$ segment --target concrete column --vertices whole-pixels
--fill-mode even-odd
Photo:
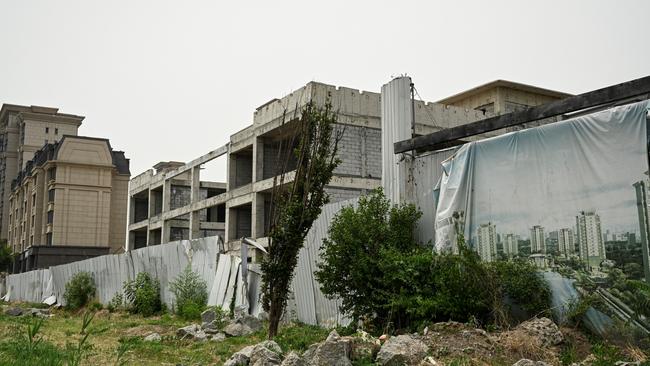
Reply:
[[[199,199],[200,185],[200,166],[196,166],[191,169],[191,187],[190,204],[196,203]],[[191,211],[189,217],[190,215],[189,228],[189,239],[195,239],[199,237],[200,233],[200,222],[199,211]]]
[[[199,198],[200,182],[200,166],[196,166],[191,169],[191,190],[190,203],[198,202]]]
[[[260,193],[257,193],[253,196],[251,208],[252,216],[252,221],[251,234],[252,238],[259,238],[264,236],[264,195]]]
[[[170,242],[170,221],[168,220],[164,220],[163,223],[161,231],[161,244],[168,243]]]
[[[152,190],[148,189],[148,216],[147,216],[150,220],[153,215],[154,217],[155,209],[155,195]]]
[[[241,239],[236,237],[237,233],[237,215],[236,208],[231,208],[226,203],[226,218],[225,229],[226,241],[227,243],[231,241]]]
[[[171,180],[164,180],[163,184],[162,205],[162,213],[168,212],[170,210],[171,198]]]
[[[253,164],[252,181],[255,182],[263,180],[263,171],[264,163],[263,165],[264,151],[264,138],[260,137],[256,137],[253,144]]]
[[[192,211],[191,213],[190,211],[189,230],[189,239],[195,239],[200,237],[200,222],[199,211]]]

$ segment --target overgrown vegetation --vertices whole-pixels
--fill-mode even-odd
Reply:
[[[162,304],[160,294],[160,285],[157,279],[153,279],[147,272],[139,272],[135,280],[124,282],[124,293],[128,306],[129,311],[146,316],[150,316],[161,311],[162,309]]]
[[[338,116],[333,111],[329,100],[324,107],[317,106],[311,101],[302,109],[300,118],[297,122],[297,147],[292,151],[293,141],[289,142],[288,154],[277,160],[285,162],[279,177],[274,178],[273,199],[271,210],[271,224],[269,238],[269,255],[264,258],[261,268],[263,273],[262,278],[263,307],[269,314],[269,338],[273,338],[277,333],[280,318],[285,308],[290,284],[297,261],[298,254],[305,237],[313,222],[321,212],[321,207],[329,201],[329,197],[323,188],[328,184],[339,161],[336,157],[340,136],[334,128]],[[285,176],[288,170],[287,162],[291,160],[291,153],[295,156],[296,166],[292,182],[285,182]]]
[[[355,319],[365,321],[367,329],[374,333],[415,330],[430,322],[453,320],[464,322],[471,321],[486,324],[506,325],[511,320],[503,301],[506,296],[534,315],[549,308],[550,291],[533,266],[523,262],[484,263],[477,254],[466,247],[461,235],[459,245],[460,254],[435,254],[430,246],[422,245],[415,240],[413,233],[420,215],[415,206],[408,204],[392,206],[380,189],[368,195],[360,198],[358,207],[345,207],[335,217],[330,227],[329,238],[324,241],[322,249],[322,260],[316,275],[323,291],[328,297],[339,297],[342,301],[341,310]]]
[[[123,294],[121,293],[116,293],[113,297],[109,302],[107,306],[107,308],[110,312],[114,312],[123,308],[124,302]]]
[[[177,278],[170,283],[170,290],[175,296],[175,310],[178,315],[185,319],[191,320],[196,319],[200,319],[201,313],[205,310],[208,298],[207,285],[205,281],[196,273],[192,271],[191,267],[188,265],[183,272],[180,273]]]
[[[66,303],[66,306],[71,309],[78,309],[86,305],[95,297],[96,287],[94,279],[89,272],[77,272],[65,286],[64,298]]]
[[[64,347],[57,346],[49,342],[45,341],[41,333],[44,322],[43,318],[32,318],[25,324],[18,337],[12,337],[10,341],[0,343],[0,363],[4,365],[21,365],[38,366],[42,365],[53,366],[61,365],[72,366],[78,366],[89,356],[93,346],[90,344],[89,339],[91,332],[89,327],[93,317],[92,313],[86,312],[83,317],[81,328],[78,336],[74,337],[68,337]]]

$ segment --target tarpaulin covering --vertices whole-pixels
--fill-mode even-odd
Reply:
[[[586,322],[594,332],[603,333],[612,322],[609,314],[648,330],[649,326],[637,317],[629,303],[631,289],[624,287],[631,280],[640,286],[647,286],[650,269],[648,228],[650,224],[648,199],[648,137],[647,130],[649,101],[645,101],[621,106],[559,122],[465,144],[442,164],[443,173],[433,197],[437,197],[435,213],[435,251],[456,253],[461,242],[476,251],[484,261],[521,259],[530,261],[541,269],[553,293],[554,310],[560,310],[559,317],[571,301],[582,293],[593,293],[602,298],[607,315],[590,308],[586,315]],[[626,277],[628,282],[612,280],[612,274]]]
[[[478,228],[482,225],[495,225],[497,233],[511,233],[525,238],[530,236],[530,229],[539,226],[548,232],[575,226],[577,217],[582,211],[599,215],[602,230],[639,232],[634,183],[648,178],[646,119],[649,102],[643,101],[556,123],[465,144],[450,158],[443,163],[445,174],[441,177],[435,223],[435,246],[438,251],[453,251],[456,241],[455,225],[460,228],[470,246],[478,250]]]

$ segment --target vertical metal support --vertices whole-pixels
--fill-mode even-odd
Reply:
[[[413,81],[410,83],[411,99],[411,137],[415,137],[416,133],[415,134],[416,129],[415,114],[415,99],[414,94],[415,90]]]
[[[409,171],[413,159],[405,154],[394,154],[394,143],[408,138],[412,134],[414,115],[412,93],[413,93],[412,82],[409,77],[399,77],[382,86],[381,95],[382,173],[382,186],[388,199],[395,203],[411,201],[412,187],[408,182]]]

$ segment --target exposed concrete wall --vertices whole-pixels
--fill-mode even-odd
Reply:
[[[354,198],[358,197],[363,194],[364,190],[354,189],[332,188],[327,188],[326,191],[330,197],[330,203],[333,203],[343,201]]]

